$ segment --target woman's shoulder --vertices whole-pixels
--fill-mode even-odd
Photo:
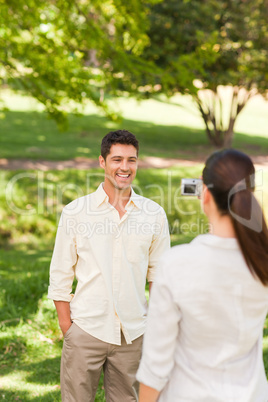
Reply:
[[[190,243],[177,245],[173,247],[163,256],[161,265],[163,274],[168,276],[179,275],[182,277],[191,277],[192,275],[201,276],[205,274],[209,277],[211,272],[215,272],[218,270],[222,271],[222,265],[226,266],[226,260],[231,259],[240,262],[241,258],[244,265],[244,262],[236,239],[232,238],[227,238],[227,239],[208,234],[202,234],[193,239]]]
[[[182,244],[174,246],[172,248],[165,252],[161,259],[160,264],[161,269],[160,269],[162,277],[168,277],[181,274],[182,272],[184,276],[188,271],[189,274],[189,267],[197,264],[200,259],[202,260],[204,256],[204,252],[202,250],[202,246],[196,237],[194,240],[189,243]]]
[[[186,243],[173,246],[170,250],[167,251],[165,257],[165,261],[174,259],[186,257],[188,258],[192,256],[196,256],[195,251],[195,250],[204,248],[206,244],[205,238],[206,240],[207,235],[198,235],[197,237],[193,239],[190,243]]]

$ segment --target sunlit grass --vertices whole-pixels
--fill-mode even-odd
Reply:
[[[122,120],[118,122],[112,122],[105,117],[92,105],[87,107],[80,118],[70,114],[68,118],[69,122],[69,127],[66,132],[59,132],[55,122],[47,119],[41,107],[33,100],[28,97],[24,97],[6,92],[4,98],[11,111],[5,113],[5,118],[0,119],[1,134],[0,138],[1,158],[24,158],[58,160],[64,160],[79,157],[89,157],[94,159],[98,158],[101,139],[108,131],[121,128],[130,130],[137,136],[140,142],[140,157],[155,156],[178,158],[185,157],[191,159],[199,156],[199,154],[208,155],[213,151],[213,147],[209,145],[204,129],[204,124],[192,100],[189,96],[178,95],[169,101],[163,99],[155,100],[151,99],[139,103],[131,99],[118,99],[110,101],[113,106],[117,104],[122,113]],[[268,104],[260,96],[251,100],[238,118],[234,146],[252,154],[268,154]]]
[[[52,301],[46,299],[49,274],[49,267],[55,235],[56,227],[60,212],[64,205],[78,196],[95,190],[103,177],[103,172],[99,169],[93,169],[89,172],[73,170],[40,172],[32,171],[30,178],[27,171],[1,171],[1,183],[2,189],[8,188],[9,183],[13,183],[8,204],[5,191],[1,191],[0,202],[0,238],[1,242],[0,257],[0,273],[1,277],[0,296],[0,369],[2,376],[0,398],[10,401],[60,401],[59,377],[62,336],[58,326],[57,315]],[[199,166],[189,168],[177,168],[166,170],[140,170],[135,181],[135,189],[138,193],[156,200],[166,209],[171,225],[175,230],[172,236],[175,243],[190,240],[194,235],[188,232],[189,238],[181,230],[181,223],[194,222],[199,213],[196,207],[196,200],[179,200],[178,190],[181,176],[199,176]],[[102,377],[101,379],[96,398],[97,402],[105,401]],[[174,207],[174,201],[180,201],[180,211]],[[183,215],[190,211],[191,215]]]
[[[45,400],[57,401],[61,401],[60,394],[60,387],[58,384],[52,385],[32,384],[27,381],[28,377],[32,374],[28,372],[17,371],[6,377],[7,376],[2,376],[2,393],[1,398],[9,401],[14,400],[20,401],[25,400],[34,400],[35,398],[46,397]]]
[[[62,335],[59,329],[56,312],[52,301],[47,300],[47,291],[50,262],[57,224],[63,206],[72,200],[95,190],[104,175],[100,168],[84,171],[67,169],[62,171],[0,171],[0,178],[0,362],[1,380],[0,399],[11,401],[60,401],[59,375]],[[141,156],[184,157],[194,158],[200,152],[209,154],[213,148],[208,147],[201,120],[189,98],[178,97],[172,100],[176,105],[151,100],[137,104],[133,101],[117,100],[124,116],[122,123],[114,123],[99,115],[95,107],[89,107],[81,118],[69,116],[70,126],[66,133],[59,133],[54,122],[48,119],[33,99],[7,94],[10,110],[4,119],[0,120],[1,132],[0,140],[1,158],[68,159],[78,157],[98,158],[100,139],[108,130],[125,127],[139,136],[141,147]],[[202,169],[201,164],[190,167],[179,167],[168,169],[157,169],[139,170],[133,186],[137,192],[160,203],[167,212],[173,245],[191,241],[197,234],[206,232],[207,221],[200,209],[199,201],[195,198],[182,198],[179,193],[180,179],[184,177],[199,177]],[[250,152],[268,154],[267,127],[268,120],[267,105],[258,99],[248,105],[238,121],[237,131],[243,133],[236,136],[235,145]],[[268,170],[264,168],[262,181],[257,195],[268,217]],[[265,368],[268,375],[268,331],[265,327],[263,344]],[[97,402],[105,401],[102,377],[96,397]]]

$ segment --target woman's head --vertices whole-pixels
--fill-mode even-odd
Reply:
[[[255,187],[255,169],[250,157],[239,151],[232,149],[226,149],[226,150],[215,152],[207,159],[203,172],[203,181],[212,195],[218,210],[221,215],[228,215],[230,218],[243,255],[251,272],[256,275],[264,284],[268,284],[268,232],[264,217],[261,208],[253,194]]]
[[[245,154],[239,151],[232,149],[226,149],[226,150],[215,152],[207,159],[203,172],[203,183],[207,186],[213,197],[220,213],[223,215],[230,213],[230,208],[236,197],[240,191],[243,191],[251,193],[254,189],[255,185],[254,184],[255,168],[250,158]]]

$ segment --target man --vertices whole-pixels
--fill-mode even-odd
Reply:
[[[50,270],[50,283],[48,297],[54,300],[64,338],[61,365],[62,402],[94,402],[101,372],[104,371],[104,385],[107,402],[123,402],[138,401],[138,384],[135,377],[141,355],[142,339],[145,328],[147,305],[145,294],[146,276],[151,288],[159,258],[169,247],[169,235],[167,219],[162,207],[150,200],[136,194],[130,186],[136,175],[139,145],[134,135],[124,129],[106,134],[102,141],[99,162],[105,173],[104,181],[95,192],[70,203],[63,210],[58,229]],[[75,295],[71,294],[74,277],[78,280]]]

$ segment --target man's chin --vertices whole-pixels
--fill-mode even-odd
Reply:
[[[118,180],[118,181],[114,178],[110,178],[109,180],[112,185],[116,190],[123,191],[131,188],[132,181],[129,180],[125,182]]]
[[[116,189],[120,191],[120,190],[123,191],[131,188],[131,184],[120,184],[120,185],[116,183],[115,186]]]

